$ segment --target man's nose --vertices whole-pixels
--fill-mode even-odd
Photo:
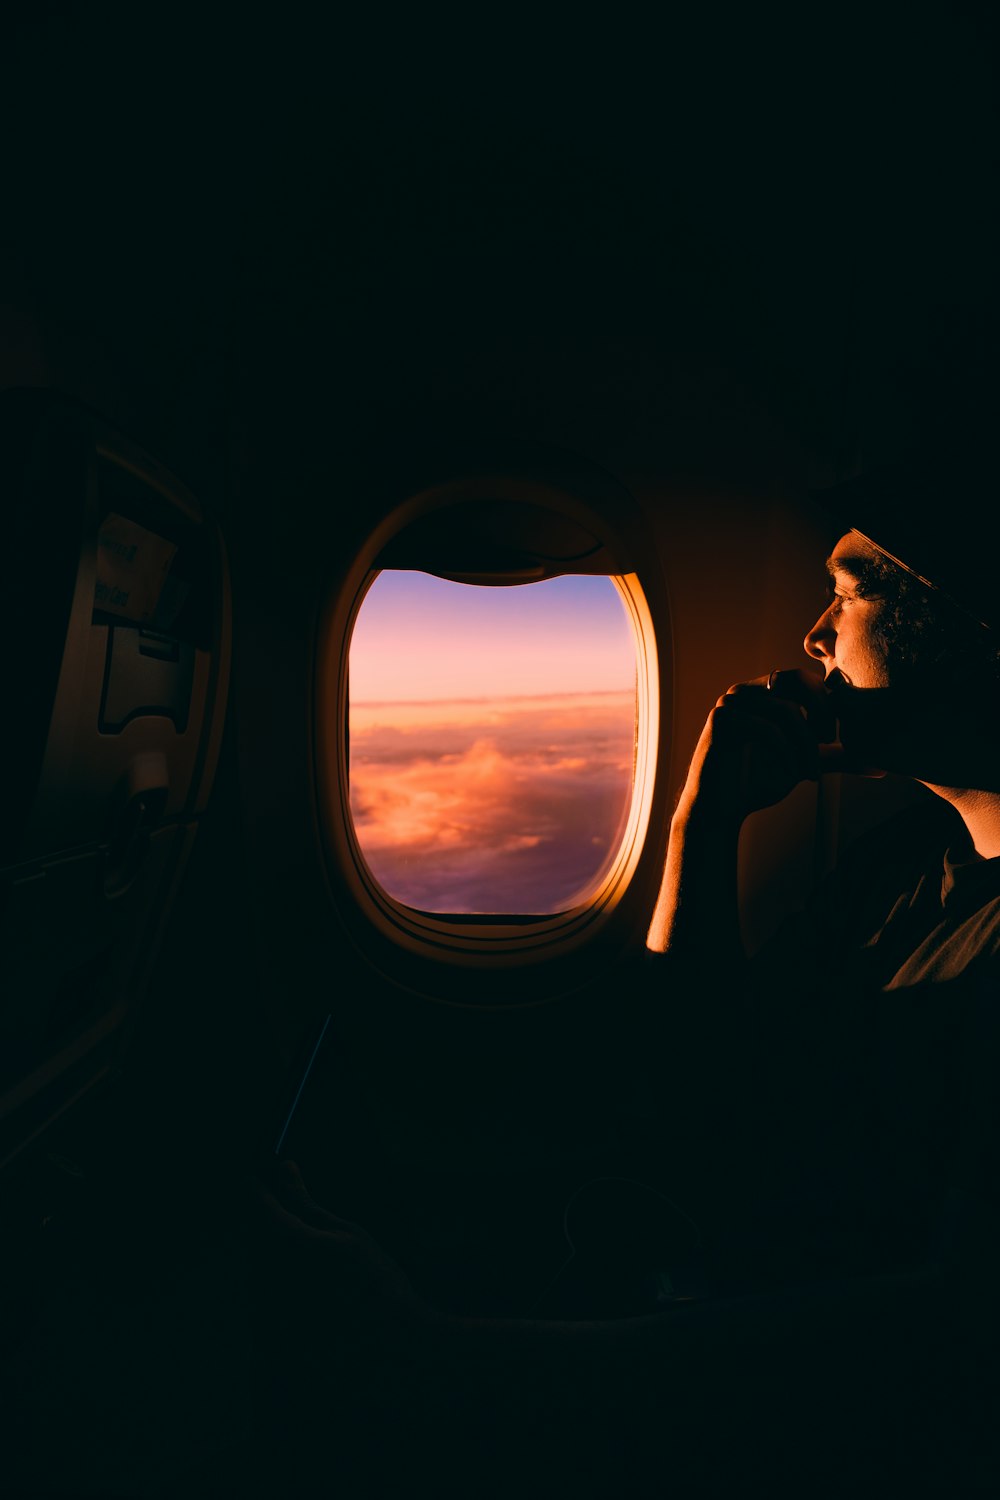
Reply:
[[[819,618],[806,634],[803,643],[806,654],[817,660],[824,661],[833,657],[836,634],[832,621],[832,604]]]

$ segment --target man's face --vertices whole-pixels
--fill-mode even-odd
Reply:
[[[856,592],[860,562],[880,555],[858,532],[850,531],[840,538],[827,562],[832,588],[830,604],[806,635],[804,643],[805,652],[823,665],[826,680],[836,671],[843,684],[860,689],[889,687],[889,666],[874,634],[874,626],[884,605],[879,598],[863,598]]]
[[[837,723],[838,738],[849,758],[873,774],[895,772],[934,786],[1000,785],[996,768],[995,731],[990,729],[988,742],[982,738],[981,696],[970,691],[966,674],[926,669],[916,670],[914,661],[900,661],[884,646],[880,620],[887,603],[877,596],[861,597],[857,582],[867,562],[882,558],[877,549],[855,530],[839,538],[827,563],[832,589],[831,603],[804,637],[805,652],[822,666]]]
[[[805,652],[822,665],[837,717],[838,737],[845,750],[872,773],[895,772],[927,781],[943,780],[950,755],[941,756],[941,734],[950,744],[955,708],[938,697],[929,699],[929,683],[916,681],[911,672],[898,673],[876,630],[886,601],[878,597],[862,597],[857,586],[865,563],[882,555],[859,533],[851,530],[839,539],[827,561],[832,593],[830,604],[804,638]]]

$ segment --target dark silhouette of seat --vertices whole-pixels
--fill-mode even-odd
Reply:
[[[4,977],[0,1007],[0,1164],[8,1162],[67,1108],[116,1071],[210,792],[221,739],[229,670],[230,611],[227,554],[218,528],[179,479],[88,409],[43,389],[10,389],[0,394],[0,461],[10,559],[4,680],[6,769],[0,830],[0,939]]]

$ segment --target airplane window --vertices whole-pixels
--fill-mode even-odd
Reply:
[[[348,694],[350,811],[358,844],[373,877],[391,898],[417,911],[458,916],[511,913],[540,917],[566,911],[592,898],[619,854],[632,811],[637,733],[637,638],[621,591],[608,576],[561,576],[516,586],[496,587],[449,581],[422,572],[387,570],[378,573],[363,599],[351,637]]]

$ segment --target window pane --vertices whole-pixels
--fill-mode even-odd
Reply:
[[[636,706],[636,644],[622,599],[609,577],[564,577],[507,589],[452,583],[421,573],[385,571],[376,577],[359,611],[350,652],[350,805],[357,839],[373,876],[390,896],[410,907],[433,913],[549,915],[579,904],[595,891],[616,856],[628,820],[633,784]]]

